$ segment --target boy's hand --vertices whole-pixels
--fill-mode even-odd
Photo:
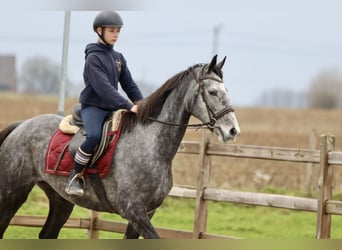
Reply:
[[[137,105],[133,105],[131,109],[129,110],[132,112],[137,113],[138,111],[138,106]]]

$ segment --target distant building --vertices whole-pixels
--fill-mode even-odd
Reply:
[[[14,55],[0,55],[0,91],[11,91],[16,92],[17,88],[16,67],[16,59]]]

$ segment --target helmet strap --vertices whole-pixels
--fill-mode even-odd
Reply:
[[[102,33],[101,34],[96,31],[96,33],[103,42],[108,46],[113,46],[107,42],[104,37],[105,29],[105,27],[101,27],[102,31]]]

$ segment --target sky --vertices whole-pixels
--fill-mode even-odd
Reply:
[[[304,0],[300,1],[294,0],[281,1],[261,0],[257,1],[247,0],[235,1],[225,0],[197,1],[193,0],[185,1],[176,0],[172,1],[143,0],[138,7],[129,1],[118,10],[124,21],[124,26],[115,48],[125,56],[132,74],[137,83],[148,82],[157,88],[175,74],[197,63],[209,62],[213,54],[217,52],[219,60],[227,55],[227,61],[224,67],[224,82],[230,93],[232,104],[239,106],[253,106],[262,93],[267,90],[280,89],[295,91],[306,91],[314,77],[324,70],[333,69],[342,69],[342,32],[340,27],[342,23],[342,1],[334,0]],[[68,78],[82,89],[82,73],[84,61],[84,49],[87,43],[96,42],[97,36],[92,30],[92,21],[100,9],[113,9],[113,1],[97,1],[100,5],[95,6],[91,0],[82,5],[72,5],[73,1],[59,5],[44,6],[45,1],[39,6],[39,0],[34,0],[31,7],[27,5],[17,8],[15,2],[3,1],[0,13],[0,54],[15,54],[17,59],[17,72],[20,73],[23,62],[30,57],[37,56],[47,57],[57,63],[61,62],[63,42],[64,15],[66,10],[71,11],[70,34],[68,60]]]

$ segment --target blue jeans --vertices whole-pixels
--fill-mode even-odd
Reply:
[[[102,127],[106,118],[113,111],[104,110],[96,107],[90,106],[85,106],[87,107],[83,107],[82,106],[81,115],[83,122],[87,135],[86,134],[86,139],[82,145],[81,144],[81,149],[86,153],[91,154],[93,153],[101,138],[102,132]]]

